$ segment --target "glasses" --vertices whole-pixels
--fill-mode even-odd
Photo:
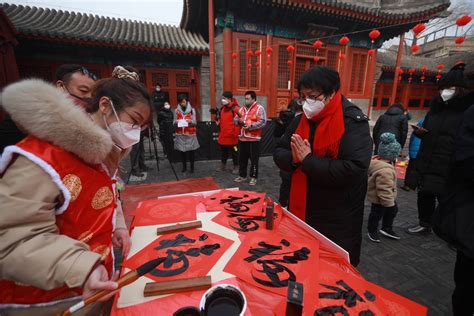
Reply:
[[[299,105],[303,105],[303,104],[307,99],[316,100],[322,95],[323,95],[324,92],[322,92],[317,95],[310,95],[305,97],[299,96],[296,101],[298,104]]]
[[[137,123],[133,116],[124,109],[121,110],[128,115],[131,119],[133,121],[132,128],[132,129],[136,129],[140,128],[141,131],[143,131],[148,128],[148,124],[141,125]]]

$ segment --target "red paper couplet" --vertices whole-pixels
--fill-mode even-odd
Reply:
[[[206,206],[208,211],[224,211],[239,215],[250,216],[263,216],[264,214],[263,208],[264,204],[265,194],[251,191],[241,191],[223,190],[205,198],[203,202]]]

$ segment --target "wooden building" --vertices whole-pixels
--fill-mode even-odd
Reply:
[[[199,108],[201,101],[201,57],[208,54],[208,44],[201,35],[178,27],[160,24],[127,20],[59,10],[3,4],[0,28],[3,38],[10,39],[9,47],[14,47],[14,57],[10,56],[10,64],[16,63],[20,78],[37,77],[50,81],[54,81],[55,72],[58,66],[64,63],[77,63],[85,66],[99,77],[109,77],[115,65],[130,65],[139,69],[141,79],[152,92],[157,82],[161,84],[164,91],[168,93],[170,102],[176,106],[178,93],[189,95],[192,104]]]
[[[303,72],[311,67],[316,63],[328,66],[339,71],[342,81],[342,93],[367,111],[373,91],[375,74],[375,57],[369,56],[368,52],[371,47],[371,43],[368,33],[375,28],[380,29],[381,35],[373,44],[374,48],[380,47],[383,42],[407,31],[420,21],[426,21],[443,13],[449,5],[449,0],[406,1],[392,0],[361,0],[357,1],[317,0],[184,0],[184,9],[181,27],[189,31],[202,34],[206,40],[214,41],[210,46],[210,56],[215,56],[215,66],[210,71],[215,73],[215,91],[212,83],[210,95],[217,99],[202,103],[217,103],[223,90],[231,90],[242,100],[245,90],[255,90],[261,103],[266,106],[269,117],[275,117],[280,110],[285,108],[296,92],[295,84]],[[312,45],[317,38],[324,42],[324,46],[317,52]],[[339,40],[346,33],[350,40],[349,44],[345,46],[339,45]],[[291,44],[296,50],[290,54],[286,48]],[[272,52],[267,54],[266,47],[272,47]],[[258,56],[254,54],[258,50],[262,53]],[[248,50],[252,52],[252,56],[247,55]],[[339,58],[342,53],[345,59]]]

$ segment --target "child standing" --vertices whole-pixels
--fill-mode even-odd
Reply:
[[[380,137],[380,143],[378,149],[378,155],[373,157],[369,168],[368,189],[368,200],[372,203],[371,210],[368,221],[368,236],[371,241],[376,242],[380,242],[379,233],[386,237],[397,240],[401,238],[393,231],[392,225],[398,210],[396,203],[397,189],[397,179],[394,164],[401,151],[401,145],[397,142],[394,133],[383,133]],[[378,224],[382,218],[382,228],[378,231]]]

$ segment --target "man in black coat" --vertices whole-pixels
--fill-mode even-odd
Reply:
[[[378,151],[378,145],[380,141],[380,136],[384,133],[388,132],[394,134],[398,143],[400,144],[403,150],[407,138],[408,128],[408,119],[402,104],[398,103],[393,105],[382,115],[378,119],[374,127],[373,132],[373,137],[375,145],[375,153],[379,152]]]
[[[431,223],[436,204],[445,193],[447,180],[451,174],[454,163],[455,143],[465,110],[474,102],[474,93],[466,93],[467,81],[464,75],[465,63],[458,63],[440,80],[438,86],[440,94],[432,99],[430,105],[431,109],[427,114],[422,127],[414,131],[421,139],[420,149],[417,156],[415,167],[419,175],[418,206],[419,224],[409,228],[407,232],[413,234],[427,233],[431,232]]]
[[[167,93],[163,91],[162,90],[160,84],[156,84],[155,90],[152,95],[153,104],[155,109],[155,112],[158,113],[164,105],[168,98],[167,97]]]
[[[165,101],[163,106],[160,110],[157,115],[157,121],[159,125],[159,139],[162,145],[165,155],[171,160],[171,152],[173,148],[173,135],[174,131],[173,118],[173,112],[169,103],[170,102]]]
[[[289,210],[295,214],[293,194],[293,187],[299,187],[301,183],[295,175],[303,173],[306,178],[306,197],[304,203],[305,210],[304,221],[349,252],[351,264],[355,266],[359,263],[362,234],[362,228],[364,204],[367,188],[367,172],[370,163],[373,143],[370,134],[367,116],[356,106],[339,94],[340,82],[338,73],[328,68],[317,66],[304,73],[298,83],[298,90],[303,101],[303,114],[295,118],[277,145],[274,154],[274,161],[280,169],[292,173],[291,188]],[[317,126],[323,126],[323,121],[317,123],[314,119],[325,115],[326,108],[333,106],[334,98],[340,98],[335,115],[340,115],[340,122],[343,132],[337,143],[338,148],[336,157],[332,158],[326,155],[315,155],[314,148],[318,149],[315,134],[320,133],[329,136],[333,134],[333,129],[337,124],[326,124],[328,130],[320,131]],[[297,132],[301,122],[309,121],[309,137],[303,140]],[[320,137],[319,141],[325,141]]]

